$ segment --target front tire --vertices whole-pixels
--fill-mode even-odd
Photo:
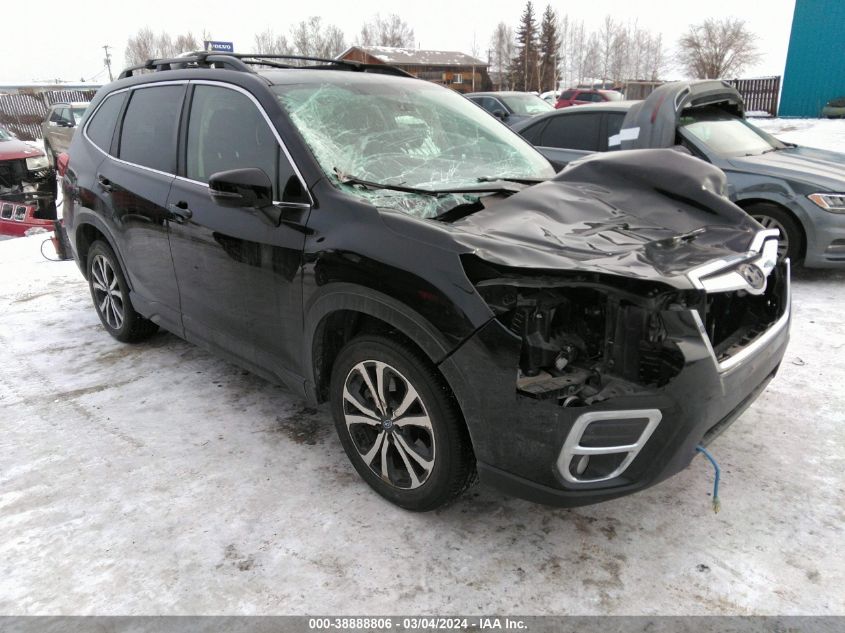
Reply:
[[[468,433],[457,406],[437,369],[418,351],[409,345],[382,336],[365,336],[351,340],[340,352],[334,364],[331,380],[331,405],[337,432],[348,457],[359,474],[377,493],[400,507],[414,511],[429,511],[445,505],[463,492],[475,478],[475,462]]]
[[[111,336],[122,342],[136,342],[149,337],[158,330],[158,326],[135,311],[130,300],[127,283],[114,252],[108,244],[98,240],[93,243],[88,251],[87,268],[89,287],[96,312],[103,326]]]
[[[775,204],[765,203],[758,203],[747,207],[746,212],[766,229],[777,229],[781,232],[778,244],[778,260],[783,261],[787,256],[794,265],[798,264],[802,249],[803,232],[796,219],[788,212]]]

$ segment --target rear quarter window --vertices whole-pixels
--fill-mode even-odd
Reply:
[[[542,133],[546,126],[547,121],[543,120],[529,126],[519,133],[529,142],[533,145],[539,145],[542,137]]]
[[[87,136],[94,144],[105,152],[109,152],[111,145],[115,127],[119,114],[127,96],[127,92],[121,92],[107,97],[96,111],[87,127],[86,132]]]

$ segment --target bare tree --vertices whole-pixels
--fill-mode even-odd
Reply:
[[[134,36],[129,38],[124,54],[126,64],[130,66],[142,64],[150,59],[174,57],[185,52],[195,51],[201,48],[197,38],[190,32],[173,37],[168,32],[163,32],[157,35],[148,27],[142,27]]]
[[[324,27],[320,17],[314,16],[300,22],[291,28],[290,39],[291,47],[294,54],[303,56],[326,57],[336,57],[346,48],[345,39],[341,30],[332,25]]]
[[[666,71],[668,65],[666,56],[662,41],[662,35],[658,34],[650,34],[643,52],[643,78],[653,80],[657,80],[662,73]]]
[[[130,66],[142,64],[147,60],[155,57],[156,49],[156,37],[152,30],[148,27],[143,27],[137,31],[135,36],[129,38],[124,54],[126,66]]]
[[[363,24],[361,28],[357,43],[366,46],[379,46],[413,48],[415,41],[414,30],[397,14],[390,14],[384,17],[377,13],[370,21]]]
[[[277,35],[272,29],[268,29],[255,35],[254,40],[254,52],[269,55],[288,55],[292,53],[291,48],[284,34]]]
[[[514,30],[502,21],[496,27],[490,40],[491,60],[491,71],[497,75],[499,79],[500,89],[512,89],[513,84],[508,73],[508,69],[511,61],[515,55],[515,47]]]
[[[747,67],[754,64],[760,57],[756,45],[757,36],[747,28],[745,21],[737,18],[708,18],[703,23],[690,26],[688,31],[678,40],[679,59],[685,71],[692,77],[710,79],[725,77],[739,74]]]
[[[596,40],[598,44],[599,57],[598,62],[599,74],[604,84],[611,76],[616,44],[620,31],[620,26],[609,13],[604,19],[601,27],[599,31],[596,35]]]
[[[202,50],[202,46],[193,33],[187,32],[189,33],[177,35],[173,41],[174,48],[179,52],[177,53]]]

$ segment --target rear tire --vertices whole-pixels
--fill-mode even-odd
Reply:
[[[445,505],[463,492],[475,479],[475,461],[468,433],[458,407],[442,377],[428,359],[410,345],[381,336],[369,335],[353,339],[340,352],[334,364],[331,379],[331,405],[337,432],[348,457],[359,474],[377,493],[398,506],[413,511],[429,511]]]
[[[147,338],[158,330],[158,325],[146,319],[134,310],[129,296],[128,285],[113,250],[103,241],[97,240],[89,248],[87,260],[87,275],[94,307],[102,324],[109,334],[121,342],[136,342]]]
[[[782,261],[787,257],[797,266],[802,252],[803,233],[798,222],[788,211],[777,205],[769,203],[756,203],[745,209],[748,214],[765,228],[770,229],[778,229],[780,233],[778,252],[778,260]]]

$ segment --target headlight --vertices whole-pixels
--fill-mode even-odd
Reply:
[[[28,171],[35,171],[48,168],[49,164],[48,160],[46,156],[38,156],[34,157],[26,158],[26,163]]]
[[[834,213],[845,213],[845,193],[837,193],[829,194],[815,193],[808,196],[808,197],[814,204],[827,211]]]

